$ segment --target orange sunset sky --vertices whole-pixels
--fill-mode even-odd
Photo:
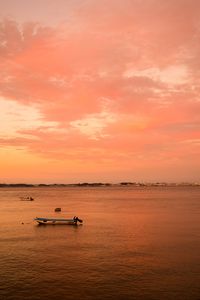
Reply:
[[[135,181],[199,181],[200,167],[200,0],[34,0],[0,0],[0,182],[54,183],[93,182],[118,182],[122,180]]]

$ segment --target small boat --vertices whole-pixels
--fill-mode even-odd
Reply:
[[[77,217],[71,218],[73,219],[51,218],[41,218],[43,217],[39,218],[37,216],[34,220],[38,222],[38,224],[46,225],[49,224],[54,225],[58,224],[63,225],[76,225],[79,223],[77,222],[82,223],[83,221]]]
[[[20,197],[20,200],[23,201],[34,201],[34,198],[30,197]]]

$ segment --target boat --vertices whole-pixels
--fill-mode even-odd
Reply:
[[[34,198],[30,197],[20,197],[20,200],[23,201],[34,201]]]
[[[41,225],[78,225],[78,222],[81,223],[84,221],[82,220],[77,217],[71,218],[73,219],[57,218],[49,218],[37,217],[34,219],[39,225],[43,224]]]

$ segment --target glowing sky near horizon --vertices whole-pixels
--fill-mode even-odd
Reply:
[[[200,167],[200,7],[200,1],[196,0],[100,0],[31,0],[0,0],[0,178],[0,182],[86,182],[150,181],[199,181]]]

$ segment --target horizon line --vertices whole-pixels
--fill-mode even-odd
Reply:
[[[98,186],[103,185],[120,185],[124,186],[129,185],[142,185],[140,186],[145,185],[200,185],[200,182],[194,181],[195,182],[187,181],[180,181],[182,182],[174,181],[171,182],[167,181],[155,181],[147,182],[149,181],[144,182],[140,181],[135,182],[129,181],[121,181],[119,182],[87,182],[67,183],[28,183],[20,182],[10,183],[0,182],[0,187],[7,186],[37,186],[35,187],[40,186],[87,186],[94,185]]]

